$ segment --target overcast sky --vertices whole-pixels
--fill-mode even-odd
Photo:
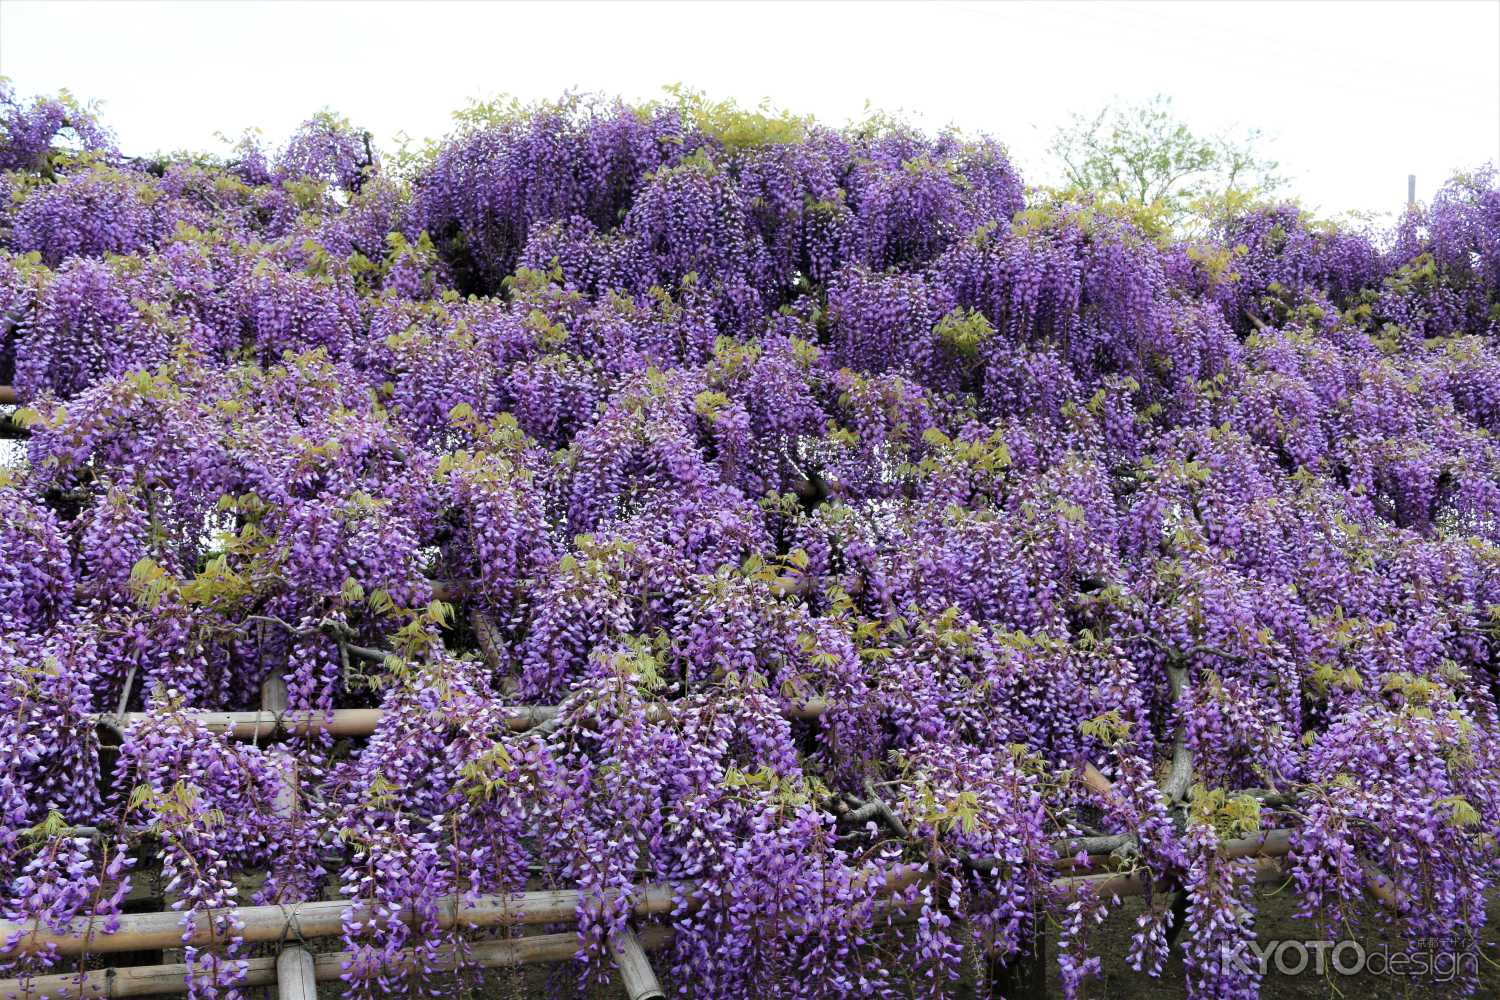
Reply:
[[[936,126],[951,123],[1001,139],[1029,179],[1048,179],[1047,141],[1073,111],[1094,111],[1107,101],[1169,94],[1186,121],[1206,131],[1232,125],[1261,127],[1303,203],[1324,213],[1398,208],[1412,172],[1423,200],[1450,172],[1500,160],[1500,1],[1403,3],[1107,3],[483,5],[476,3],[46,3],[0,0],[0,70],[24,94],[68,88],[81,98],[104,100],[104,116],[129,152],[182,148],[219,150],[214,134],[258,126],[275,142],[319,108],[332,107],[387,141],[399,131],[421,138],[446,133],[451,112],[471,99],[510,94],[526,99],[555,98],[568,89],[647,99],[672,81],[752,105],[763,98],[836,125],[861,115],[866,103]]]

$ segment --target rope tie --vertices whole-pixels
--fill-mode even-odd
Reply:
[[[289,940],[299,946],[308,947],[308,941],[301,931],[298,909],[300,904],[287,904],[283,903],[278,905],[284,916],[283,928],[277,943],[278,952],[285,949]]]

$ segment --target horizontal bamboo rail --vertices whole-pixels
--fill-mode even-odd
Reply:
[[[1149,876],[1143,872],[1078,876],[1054,881],[1065,894],[1076,898],[1090,888],[1100,899],[1143,895],[1150,881]],[[1256,867],[1253,879],[1255,884],[1278,881],[1285,877],[1281,856],[1268,852],[1259,854],[1239,854],[1238,857],[1254,857]]]
[[[138,967],[109,968],[78,973],[39,976],[26,980],[0,980],[0,997],[22,1000],[102,1000],[106,998],[186,994],[189,966],[180,963]],[[571,960],[578,952],[578,935],[566,932],[468,943],[464,965],[494,968]],[[319,953],[313,957],[314,980],[322,982],[340,979],[346,965],[356,957],[350,952]],[[242,987],[277,986],[276,957],[249,959]],[[658,950],[670,942],[673,932],[669,926],[648,926],[637,935],[640,945],[647,950]],[[442,950],[434,971],[451,971],[460,965],[450,948]],[[418,958],[406,951],[401,961],[414,965]]]
[[[246,740],[268,739],[277,735],[308,735],[323,732],[336,736],[369,736],[375,732],[383,716],[383,709],[338,709],[325,712],[304,710],[280,712],[262,711],[227,712],[192,710],[183,713],[213,732],[229,732],[234,738]],[[512,731],[523,732],[558,718],[558,706],[519,706],[507,709],[506,723]],[[831,704],[821,699],[813,699],[787,708],[785,715],[792,720],[809,720],[821,717],[831,711]],[[96,721],[123,729],[160,715],[146,712],[98,715]],[[654,704],[647,707],[647,716],[653,721],[662,721],[670,717],[670,705]]]
[[[339,709],[330,711],[298,710],[281,712],[263,711],[211,711],[193,710],[183,713],[212,732],[227,732],[236,739],[247,740],[267,739],[280,735],[312,735],[323,732],[335,736],[368,736],[374,733],[383,715],[383,709]],[[506,721],[513,731],[526,731],[556,717],[558,709],[552,705],[510,709]],[[97,716],[98,721],[124,729],[154,717],[159,717],[159,713],[131,712],[122,714]]]
[[[0,954],[36,953],[51,947],[59,954],[112,953],[222,944],[223,934],[214,928],[213,919],[231,912],[244,925],[238,935],[247,943],[332,937],[343,934],[343,915],[354,905],[353,920],[363,923],[374,918],[365,902],[330,900],[213,910],[195,915],[190,928],[185,928],[185,914],[169,911],[119,916],[114,933],[104,932],[104,918],[75,918],[62,933],[28,922],[0,921],[0,942],[15,941]],[[460,895],[445,897],[437,903],[437,924],[444,929],[458,926],[488,927],[573,922],[580,906],[591,898],[576,890],[551,890],[481,896],[467,906]],[[635,891],[632,911],[636,917],[650,917],[672,912],[675,892],[669,886],[648,886]]]

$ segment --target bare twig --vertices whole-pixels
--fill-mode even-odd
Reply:
[[[138,667],[137,663],[132,663],[128,669],[117,705],[117,715],[123,717],[128,709],[128,704],[131,696]]]

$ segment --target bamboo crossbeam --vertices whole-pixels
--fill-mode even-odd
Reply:
[[[188,966],[179,963],[153,966],[110,968],[79,973],[38,976],[24,982],[20,980],[0,980],[0,997],[22,1000],[102,1000],[106,998],[186,994]],[[578,936],[570,932],[468,943],[465,965],[489,968],[568,961],[577,955]],[[313,978],[320,983],[339,979],[354,955],[348,951],[312,955]],[[246,974],[240,984],[246,988],[278,985],[277,958],[248,959]],[[673,931],[667,926],[650,926],[637,935],[642,948],[655,951],[670,942]],[[441,952],[434,971],[451,971],[460,965],[451,951]],[[402,958],[408,963],[417,961],[409,951]]]
[[[282,712],[260,711],[191,711],[184,713],[212,732],[229,732],[235,739],[248,740],[268,739],[280,735],[311,735],[324,732],[334,736],[368,736],[374,733],[383,715],[382,709],[338,709],[327,712],[300,710]],[[525,731],[556,717],[557,709],[553,706],[517,707],[509,711],[507,723],[513,731]],[[115,725],[122,730],[153,717],[156,713],[132,712],[121,715],[100,716],[99,721]]]
[[[1233,859],[1249,857],[1277,857],[1289,853],[1291,842],[1291,830],[1282,828],[1263,832],[1254,836],[1224,842],[1220,847],[1219,856],[1226,859]]]
[[[14,942],[0,948],[0,954],[33,953],[52,947],[57,954],[112,953],[220,943],[223,935],[214,933],[211,920],[231,912],[241,925],[239,936],[248,943],[341,936],[345,911],[353,904],[352,921],[363,923],[374,919],[363,901],[331,900],[290,904],[240,907],[196,914],[190,932],[184,929],[184,914],[172,912],[119,915],[114,933],[105,933],[102,918],[75,918],[62,933],[30,923],[0,920],[0,942]],[[480,896],[470,905],[464,905],[462,896],[447,896],[437,902],[437,925],[443,929],[459,926],[478,928],[574,922],[580,905],[597,905],[619,897],[618,891],[597,895],[571,890],[549,890]],[[633,917],[643,918],[673,913],[678,891],[668,884],[638,887],[631,893]],[[922,876],[919,867],[905,864],[883,873],[886,893],[914,884]],[[703,903],[691,882],[681,887],[689,911]]]
[[[1067,895],[1076,897],[1090,888],[1102,899],[1114,896],[1124,897],[1144,894],[1148,883],[1148,876],[1144,871],[1120,874],[1107,874],[1070,877],[1053,882]],[[1278,881],[1285,877],[1281,857],[1268,852],[1255,856],[1254,884]]]
[[[16,389],[11,385],[0,385],[0,405],[17,405],[19,401]]]
[[[234,738],[246,740],[268,739],[278,735],[309,735],[323,731],[335,736],[369,736],[375,732],[383,716],[382,709],[339,709],[326,712],[303,710],[282,712],[260,711],[231,712],[194,710],[184,713],[212,732],[230,732]],[[523,732],[556,719],[559,711],[558,706],[521,706],[507,709],[506,723],[512,731]],[[827,714],[832,706],[822,699],[812,699],[786,709],[785,716],[794,720],[812,720]],[[102,715],[97,718],[123,730],[153,717],[153,713],[133,712],[115,715]],[[652,705],[647,707],[647,717],[653,721],[669,719],[670,705]]]
[[[212,926],[213,917],[225,915],[225,909],[195,915],[190,929],[184,929],[184,915],[173,911],[119,916],[117,931],[105,933],[103,918],[77,918],[61,933],[28,922],[0,921],[0,942],[15,941],[0,954],[35,953],[52,946],[59,954],[110,953],[219,944],[224,936]],[[464,905],[462,896],[444,897],[437,905],[438,926],[446,929],[457,925],[482,927],[574,922],[580,904],[592,898],[573,889],[480,896],[472,905]],[[348,899],[281,905],[239,907],[232,911],[243,925],[240,936],[248,943],[340,936],[343,932],[343,916],[352,904]],[[672,912],[675,892],[668,886],[647,886],[635,892],[632,911],[636,917],[649,917]],[[354,903],[352,919],[361,923],[376,919],[364,902]]]

